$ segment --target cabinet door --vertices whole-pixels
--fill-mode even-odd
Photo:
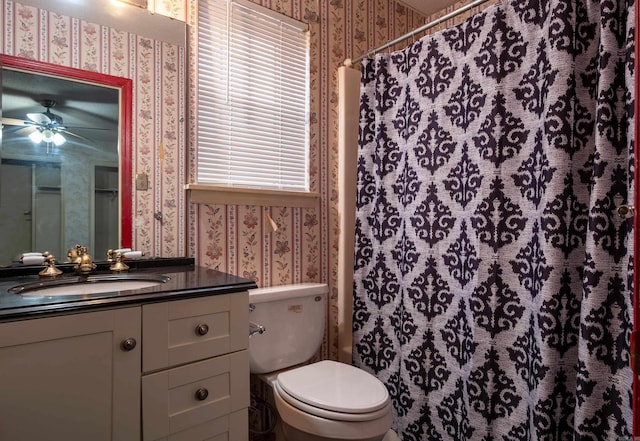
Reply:
[[[16,441],[44,440],[87,441],[140,439],[140,353],[141,317],[139,307],[11,322],[0,324],[0,439]],[[121,342],[132,337],[138,344],[131,350],[122,349]]]

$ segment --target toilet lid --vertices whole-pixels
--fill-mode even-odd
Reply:
[[[372,375],[360,369],[346,364],[333,361],[326,360],[281,373],[277,376],[277,381],[282,390],[299,401],[319,408],[337,412],[358,414],[363,413],[369,413],[381,409],[387,405],[389,398],[388,392],[384,384]]]

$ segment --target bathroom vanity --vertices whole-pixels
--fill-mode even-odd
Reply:
[[[14,275],[0,278],[0,439],[13,440],[206,440],[248,440],[247,410],[249,403],[248,319],[248,289],[257,287],[252,281],[192,265],[131,268],[129,274],[140,275],[160,274],[169,277],[165,282],[147,288],[74,295],[46,295],[47,291],[32,291],[23,295],[11,293],[9,289],[18,285],[38,282],[38,275]],[[79,284],[70,284],[67,289],[81,291]]]

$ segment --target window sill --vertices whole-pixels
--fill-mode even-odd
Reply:
[[[290,191],[269,190],[235,187],[207,184],[190,183],[185,186],[188,192],[189,202],[193,203],[210,204],[239,205],[276,206],[290,207],[313,208],[317,207],[319,197],[318,193]]]

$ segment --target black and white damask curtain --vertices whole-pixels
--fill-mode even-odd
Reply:
[[[632,200],[632,185],[634,45],[634,0],[506,0],[454,27],[424,38],[395,53],[379,55],[363,62],[359,143],[354,316],[354,363],[376,375],[387,385],[393,400],[395,427],[402,440],[599,440],[622,440],[631,435],[631,373],[628,350],[632,319],[632,222],[618,216],[615,208]]]

